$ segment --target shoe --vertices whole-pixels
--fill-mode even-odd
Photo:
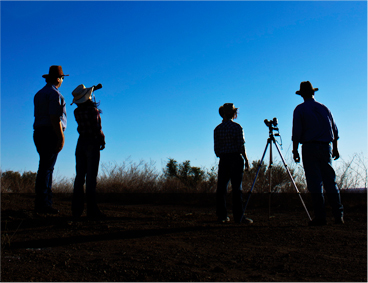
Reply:
[[[219,218],[218,221],[219,223],[224,224],[230,222],[230,218],[228,217],[226,217],[226,219]]]
[[[315,218],[307,224],[309,225],[307,226],[322,226],[327,225],[326,219],[320,218]]]
[[[344,219],[342,215],[340,218],[336,218],[335,220],[335,224],[344,224]]]
[[[238,221],[236,221],[236,223],[251,224],[254,222],[252,219],[245,217],[243,217],[240,222],[240,220]]]
[[[45,214],[54,214],[54,215],[59,213],[59,210],[54,208],[50,206],[45,206],[43,207],[36,207],[35,210],[36,213]]]

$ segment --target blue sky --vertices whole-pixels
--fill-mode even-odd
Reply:
[[[101,152],[101,164],[144,161],[155,162],[159,172],[170,157],[180,162],[190,160],[193,166],[210,168],[218,162],[213,151],[213,129],[222,121],[217,110],[223,103],[232,102],[240,109],[237,122],[243,125],[248,156],[251,161],[260,159],[267,141],[268,130],[263,121],[277,116],[283,143],[283,155],[291,161],[291,131],[293,110],[302,100],[296,93],[301,81],[308,80],[320,90],[316,93],[316,100],[328,106],[333,114],[340,132],[339,146],[342,160],[347,160],[356,153],[367,155],[367,2],[304,1],[228,2],[128,2],[121,1],[103,2],[60,2],[50,1],[33,2],[1,1],[1,170],[37,171],[38,157],[33,141],[33,96],[46,83],[41,76],[47,73],[50,65],[62,65],[65,74],[69,74],[60,89],[67,102],[68,125],[65,133],[66,141],[55,168],[55,175],[73,177],[75,170],[75,148],[78,136],[71,93],[79,84],[90,86],[102,83],[103,88],[94,93],[101,104],[103,129],[106,136],[106,149]]]

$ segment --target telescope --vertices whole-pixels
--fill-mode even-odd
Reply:
[[[101,83],[95,86],[93,86],[93,89],[94,91],[102,88],[102,84]]]
[[[273,137],[273,131],[279,131],[279,128],[275,126],[279,125],[278,124],[278,121],[276,117],[274,118],[272,119],[274,120],[269,120],[265,119],[264,122],[269,129],[269,133],[270,137]],[[276,136],[279,136],[279,134],[276,134]]]
[[[274,144],[280,156],[285,168],[294,187],[299,196],[299,197],[306,212],[310,221],[313,220],[312,219],[298,189],[292,175],[289,170],[287,165],[278,145],[275,139],[275,135],[281,137],[279,133],[274,134],[273,131],[279,131],[279,127],[277,129],[278,121],[276,117],[272,119],[274,120],[269,120],[265,119],[264,122],[269,129],[269,138],[267,139],[267,143],[260,162],[259,163],[257,171],[251,188],[246,202],[244,207],[242,217],[239,222],[241,222],[248,204],[250,197],[255,185],[258,175],[263,164],[263,161],[265,157],[266,152],[269,146],[270,146],[269,174],[269,220],[271,217],[271,206],[272,180],[272,171],[273,163],[272,148],[272,144]]]
[[[274,118],[272,119],[274,120],[269,120],[265,119],[264,122],[266,125],[266,126],[270,127],[274,126],[272,127],[276,127],[278,125],[278,121],[276,117]]]
[[[92,86],[93,90],[93,100],[96,104],[96,99],[94,93],[94,91],[102,88],[102,84],[100,82],[99,84],[95,86],[96,85]]]

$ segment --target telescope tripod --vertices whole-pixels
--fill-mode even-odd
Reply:
[[[284,166],[295,189],[298,194],[304,208],[307,214],[310,221],[312,220],[312,219],[307,209],[300,192],[297,187],[295,182],[293,178],[283,157],[279,147],[275,139],[275,135],[280,136],[279,134],[273,134],[273,130],[278,130],[278,128],[275,128],[270,125],[266,124],[269,128],[269,138],[267,139],[267,143],[260,162],[251,188],[245,205],[243,209],[241,220],[242,221],[246,209],[249,202],[250,197],[253,190],[260,170],[267,150],[269,145],[270,147],[269,172],[269,219],[270,217],[271,204],[272,182],[272,170],[273,164],[272,147],[272,143],[274,144],[280,156]]]

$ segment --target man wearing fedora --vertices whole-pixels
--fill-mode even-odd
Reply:
[[[240,124],[234,122],[233,119],[237,118],[238,107],[236,109],[233,103],[226,103],[219,108],[219,114],[223,119],[222,123],[217,126],[214,131],[214,149],[216,156],[220,158],[218,173],[218,181],[216,195],[216,214],[220,223],[225,223],[231,221],[227,214],[226,203],[226,197],[228,184],[231,180],[232,188],[232,198],[233,202],[232,206],[234,221],[239,224],[242,219],[243,208],[242,197],[242,181],[244,169],[248,170],[249,164],[244,145],[245,143],[243,129]],[[247,222],[252,220],[245,218],[243,218]]]
[[[96,191],[97,179],[100,157],[100,150],[105,149],[105,136],[102,130],[100,113],[102,111],[98,109],[99,103],[92,101],[92,94],[94,90],[94,86],[87,88],[82,84],[72,91],[74,98],[72,104],[74,103],[78,106],[74,111],[75,118],[78,125],[77,130],[79,134],[75,155],[76,157],[76,174],[73,193],[72,204],[72,215],[77,218],[82,215],[84,208],[84,185],[85,183],[87,210],[87,217],[92,218],[103,218],[106,216],[98,208],[96,197]]]
[[[327,199],[331,205],[336,224],[344,224],[343,213],[343,206],[341,203],[340,192],[337,186],[335,172],[332,166],[332,157],[335,161],[339,158],[338,143],[338,130],[330,110],[324,105],[318,102],[314,99],[314,95],[318,88],[313,88],[312,84],[308,81],[303,81],[300,85],[300,90],[296,91],[296,94],[303,96],[304,102],[296,107],[293,114],[293,126],[292,130],[293,150],[293,157],[296,163],[300,162],[300,157],[298,151],[298,145],[302,143],[302,158],[308,189],[311,193],[315,218],[308,224],[311,226],[317,226],[326,225],[325,200],[323,190],[325,190]]]
[[[64,134],[67,124],[66,105],[63,97],[59,90],[65,76],[70,76],[64,74],[61,66],[52,65],[49,69],[49,73],[42,76],[46,80],[46,84],[42,89],[38,91],[34,97],[34,115],[35,119],[33,124],[34,132],[33,136],[35,145],[40,158],[35,187],[36,198],[35,201],[35,211],[39,213],[45,213],[56,214],[60,211],[52,207],[52,179],[54,167],[57,159],[58,154],[62,149],[64,145]]]

